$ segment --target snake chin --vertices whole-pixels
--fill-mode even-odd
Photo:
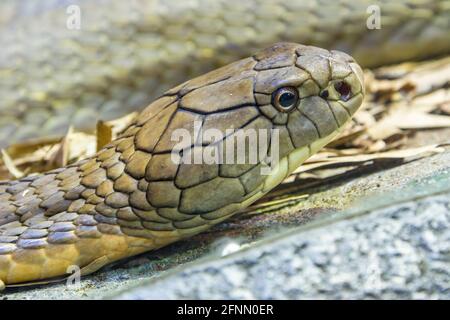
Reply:
[[[298,148],[293,151],[287,156],[280,160],[276,166],[272,170],[270,174],[264,183],[263,192],[268,192],[269,191],[278,185],[305,162],[311,156],[316,153],[330,142],[342,131],[345,125],[340,127],[332,133],[325,137],[321,138],[310,144],[304,147]]]

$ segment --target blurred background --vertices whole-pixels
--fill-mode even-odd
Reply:
[[[40,137],[60,136],[66,133],[69,125],[84,131],[91,131],[98,120],[110,120],[143,108],[165,91],[188,79],[238,59],[251,55],[260,49],[279,41],[290,41],[344,51],[354,56],[362,66],[371,67],[438,56],[450,52],[450,35],[448,2],[435,0],[413,1],[328,1],[318,0],[296,1],[269,0],[263,1],[214,0],[165,1],[149,0],[117,1],[113,0],[67,0],[21,1],[7,0],[0,3],[0,97],[0,148],[12,143]]]

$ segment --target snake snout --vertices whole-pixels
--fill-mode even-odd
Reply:
[[[276,125],[286,125],[286,129],[290,134],[294,147],[298,148],[336,132],[348,121],[360,106],[364,97],[363,75],[362,70],[352,57],[342,52],[336,51],[329,51],[321,48],[291,43],[278,43],[254,56],[257,63],[254,68],[257,72],[256,76],[255,95],[260,111]]]
[[[348,111],[350,116],[354,114],[361,105],[365,93],[364,90],[364,81],[363,72],[361,68],[352,57],[342,52],[336,51],[331,51],[332,55],[329,59],[329,63],[331,71],[331,79],[328,87],[330,90],[329,99],[339,102]]]

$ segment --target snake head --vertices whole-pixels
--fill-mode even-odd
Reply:
[[[254,57],[258,62],[253,68],[259,72],[256,77],[255,96],[257,102],[262,113],[271,119],[275,125],[284,125],[288,131],[294,148],[299,148],[332,134],[342,127],[351,117],[361,105],[364,95],[363,73],[360,67],[351,56],[339,51],[330,51],[316,47],[300,45],[293,43],[279,43],[258,53]]]
[[[176,226],[191,227],[216,223],[253,202],[278,184],[305,160],[331,140],[351,117],[361,104],[364,93],[361,69],[351,57],[343,53],[290,43],[279,43],[248,58],[243,59],[188,81],[170,90],[143,111],[135,124],[126,131],[132,136],[123,138],[126,142],[117,142],[128,148],[127,139],[132,142],[135,153],[131,156],[125,169],[138,179],[145,178],[147,205],[164,217],[169,211],[187,220],[191,215],[196,215],[195,224],[192,220],[176,222]],[[181,162],[175,161],[174,154],[184,158]],[[271,169],[263,173],[267,165]]]

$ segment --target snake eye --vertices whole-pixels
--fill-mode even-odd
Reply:
[[[292,110],[297,104],[299,99],[299,95],[297,89],[292,87],[282,87],[273,92],[272,97],[272,103],[279,111],[284,112],[288,112]]]
[[[339,81],[334,84],[334,87],[337,93],[339,93],[340,97],[340,99],[344,101],[348,101],[351,97],[351,93],[352,94],[350,85],[347,82],[343,81]]]

